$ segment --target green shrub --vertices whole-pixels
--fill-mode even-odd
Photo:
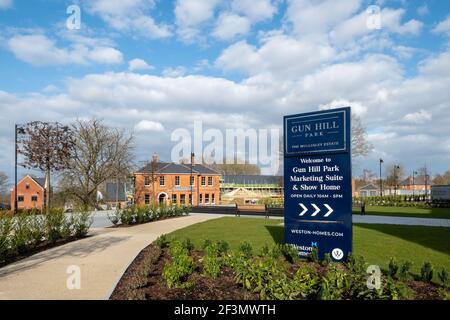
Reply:
[[[350,290],[350,286],[349,275],[343,270],[339,269],[333,266],[321,279],[320,287],[318,297],[321,300],[338,300],[345,299],[347,294]]]
[[[135,207],[130,207],[132,208],[127,208],[120,211],[120,220],[122,224],[127,225],[131,225],[134,221],[134,213]]]
[[[163,234],[155,240],[155,244],[160,248],[163,249],[169,247],[170,241],[167,236],[166,234]]]
[[[301,264],[299,268],[296,272],[293,279],[293,285],[296,289],[301,297],[305,299],[314,298],[317,293],[318,289],[319,289],[320,279],[315,269],[311,267],[306,264]]]
[[[444,288],[448,288],[450,283],[449,282],[449,278],[448,273],[444,267],[438,274],[438,278],[439,278]]]
[[[203,252],[207,247],[211,246],[212,242],[210,239],[205,239],[203,242],[202,247]]]
[[[325,253],[324,258],[321,263],[323,265],[321,266],[326,266],[330,265],[332,261],[330,253]]]
[[[296,247],[290,244],[285,244],[283,245],[279,245],[279,250],[280,248],[281,253],[288,262],[293,263],[297,262],[299,259],[299,255],[298,251]]]
[[[45,220],[46,236],[48,240],[52,243],[54,243],[58,240],[62,238],[62,230],[66,221],[65,214],[64,216],[63,210],[59,209],[51,209],[49,213],[45,215]]]
[[[170,245],[169,250],[172,256],[172,261],[166,264],[163,270],[163,274],[162,275],[168,287],[171,288],[175,287],[184,288],[191,285],[185,281],[188,276],[193,272],[193,259],[188,254],[188,250],[184,247],[182,243],[178,241],[172,241]]]
[[[424,281],[430,282],[432,280],[433,276],[433,272],[434,272],[432,264],[429,262],[424,262],[421,269],[421,280]]]
[[[183,247],[187,249],[188,251],[192,251],[194,249],[194,245],[190,238],[185,238],[187,239],[184,239],[183,243]]]
[[[112,225],[117,225],[121,220],[121,209],[116,209],[112,214],[108,213],[107,216],[110,222],[114,224]]]
[[[346,264],[347,268],[352,272],[358,274],[365,274],[366,272],[367,266],[364,257],[360,256],[355,256],[354,254],[350,253],[348,256]]]
[[[229,249],[229,245],[226,241],[222,240],[221,240],[217,242],[218,252],[222,255],[228,253]]]
[[[4,260],[8,254],[10,250],[11,242],[11,233],[13,229],[13,224],[12,219],[11,217],[4,214],[0,214],[0,261]]]
[[[409,299],[412,297],[412,293],[410,289],[403,283],[395,280],[389,277],[383,281],[382,282],[382,286],[380,294],[379,299],[388,300],[402,300]]]
[[[31,247],[35,247],[44,240],[45,236],[46,236],[45,227],[45,220],[43,216],[41,215],[33,215],[29,217],[30,237],[31,242],[30,243]]]
[[[405,261],[400,265],[398,275],[399,280],[404,281],[408,280],[410,275],[410,270],[412,266],[412,262],[410,261]]]
[[[219,251],[218,247],[216,243],[213,243],[205,248],[204,252],[203,263],[204,274],[209,277],[216,278],[221,275],[221,265],[219,257],[218,258]]]
[[[388,267],[388,275],[393,278],[395,278],[397,274],[399,268],[396,260],[393,256],[390,260]]]
[[[32,242],[32,231],[30,225],[30,220],[27,213],[21,213],[14,217],[13,231],[12,236],[11,246],[12,250],[18,253],[18,254],[22,254],[26,252],[29,248],[29,247]]]
[[[311,252],[308,256],[308,259],[312,262],[318,263],[319,262],[319,258],[318,249],[317,247],[313,247]]]
[[[241,243],[239,247],[239,252],[242,253],[244,257],[248,259],[252,257],[253,253],[253,249],[250,243],[246,241],[245,241]]]
[[[258,293],[261,300],[288,300],[295,299],[298,294],[298,289],[294,286],[292,281],[288,278],[282,265],[279,265],[276,260],[270,257],[262,257],[264,258],[249,259],[244,261],[241,267],[237,269],[235,278],[237,283],[242,285],[246,289],[254,293]]]
[[[91,226],[93,222],[93,218],[91,213],[87,211],[82,211],[72,215],[73,219],[72,218],[74,236],[77,238],[81,238],[86,236],[88,233]]]

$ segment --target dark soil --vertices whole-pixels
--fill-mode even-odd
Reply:
[[[221,276],[215,279],[212,279],[202,275],[201,263],[198,260],[202,257],[199,252],[192,252],[195,263],[195,269],[193,274],[185,279],[193,285],[187,289],[175,288],[168,288],[162,276],[162,272],[165,264],[170,258],[166,250],[162,251],[156,246],[150,245],[140,253],[129,267],[115,289],[110,299],[115,300],[122,300],[133,299],[137,297],[152,300],[208,300],[212,299],[219,300],[256,300],[260,296],[251,293],[238,286],[235,282],[233,273],[229,268],[224,268]],[[157,261],[153,264],[145,287],[138,289],[139,293],[134,292],[130,289],[133,275],[142,267],[143,260],[149,255],[158,255]]]
[[[215,279],[204,276],[201,263],[202,253],[198,251],[190,252],[195,264],[194,271],[186,280],[191,286],[184,288],[168,288],[162,276],[162,274],[165,264],[171,259],[167,249],[161,249],[155,245],[151,244],[143,250],[140,253],[128,268],[119,282],[110,298],[112,300],[146,299],[147,300],[258,300],[260,296],[244,289],[239,285],[235,283],[235,277],[233,272],[230,268],[222,267],[222,275]],[[416,280],[410,280],[405,283],[413,292],[413,300],[440,300],[439,286],[435,284]],[[151,257],[152,264],[144,285],[135,290],[135,276],[139,271],[143,269],[144,261],[148,261]],[[308,262],[320,275],[325,275],[327,268],[319,264]],[[298,268],[298,264],[290,264],[286,270],[291,278]]]
[[[10,264],[24,259],[40,252],[53,248],[58,247],[71,242],[89,237],[90,236],[85,236],[87,237],[78,238],[72,237],[65,239],[61,239],[57,241],[54,243],[47,241],[42,242],[39,244],[34,248],[30,249],[25,252],[18,254],[14,254],[9,256],[4,260],[0,261],[0,268]]]

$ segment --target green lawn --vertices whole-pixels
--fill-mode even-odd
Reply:
[[[368,263],[377,265],[386,269],[391,257],[396,257],[398,261],[409,260],[413,262],[413,272],[417,274],[422,264],[426,260],[431,262],[439,271],[443,266],[450,272],[450,228],[385,225],[358,224],[353,226],[354,236],[353,245],[355,254],[364,256]],[[260,249],[266,244],[270,245],[283,242],[283,228],[281,219],[236,218],[226,217],[197,224],[171,233],[170,237],[179,239],[190,238],[199,249],[205,239],[215,240],[226,240],[232,248],[236,249],[243,240],[251,243],[255,251]]]
[[[369,215],[395,216],[410,217],[429,218],[433,218],[450,219],[450,208],[429,208],[403,207],[394,207],[372,206],[366,206],[366,214]],[[355,214],[360,214],[360,209],[356,209],[352,211]]]

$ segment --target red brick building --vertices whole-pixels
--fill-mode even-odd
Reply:
[[[35,208],[41,210],[43,209],[45,202],[45,178],[34,178],[27,174],[23,179],[19,181],[17,185],[18,205],[18,209],[30,209]],[[11,208],[13,211],[15,208],[15,189],[13,188],[10,194]]]
[[[134,174],[135,180],[135,203],[141,205],[156,203],[163,203],[202,205],[215,205],[220,203],[220,173],[204,165],[195,163],[194,159],[191,160],[192,164],[178,164],[158,161],[157,156],[154,154],[152,162],[147,165]]]

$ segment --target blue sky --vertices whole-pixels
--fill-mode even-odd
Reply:
[[[413,1],[387,0],[382,1],[354,0],[337,1],[327,0],[128,0],[116,1],[0,0],[0,148],[5,151],[0,155],[0,170],[12,175],[13,146],[11,142],[14,124],[34,120],[70,122],[78,118],[99,117],[110,125],[133,131],[136,137],[136,161],[148,159],[154,150],[168,160],[172,146],[171,133],[178,128],[191,128],[194,120],[201,119],[206,127],[222,130],[229,128],[280,128],[282,115],[347,105],[362,119],[375,150],[368,156],[357,160],[357,175],[364,167],[376,171],[378,157],[384,157],[387,163],[402,163],[411,171],[427,163],[434,174],[450,169],[450,36],[450,2],[441,0]],[[73,3],[81,8],[81,29],[69,30],[66,26],[66,8]],[[366,10],[371,4],[380,7],[380,29],[368,29],[367,21],[370,17]]]

